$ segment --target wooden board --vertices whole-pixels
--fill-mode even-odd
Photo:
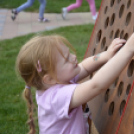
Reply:
[[[88,57],[104,51],[107,50],[108,47],[113,39],[118,37],[123,38],[127,40],[134,31],[134,0],[103,0],[101,6],[101,7],[98,18],[96,22],[92,36],[90,40],[88,48],[85,57]],[[104,92],[98,96],[93,99],[92,101],[88,102],[88,104],[92,113],[92,117],[99,134],[115,134],[117,127],[118,127],[121,115],[127,100],[128,95],[134,79],[134,56],[131,61],[124,70],[121,74],[111,86]],[[129,101],[126,110],[125,114],[121,123],[120,128],[118,134],[134,134],[134,90],[133,90]]]

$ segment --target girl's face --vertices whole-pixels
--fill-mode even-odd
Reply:
[[[72,54],[71,52],[70,54],[69,48],[65,45],[60,45],[60,48],[64,56],[64,58],[61,54],[57,49],[56,56],[57,61],[56,66],[56,74],[59,82],[62,83],[69,83],[69,81],[77,75],[78,75],[80,71],[80,67],[78,66],[78,62],[76,56],[77,55]]]

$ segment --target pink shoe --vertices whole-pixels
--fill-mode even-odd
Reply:
[[[50,20],[46,18],[39,18],[38,21],[41,22],[49,22]]]

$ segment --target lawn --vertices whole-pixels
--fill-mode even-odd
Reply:
[[[0,134],[26,134],[28,130],[28,128],[26,122],[27,121],[26,108],[25,104],[22,98],[22,93],[24,86],[25,86],[23,81],[17,78],[16,74],[15,73],[15,62],[16,58],[21,46],[30,38],[36,34],[30,34],[25,36],[19,37],[13,39],[0,41],[0,82],[0,92],[1,90],[0,97]],[[66,27],[44,32],[43,34],[59,34],[66,37],[73,45],[77,52],[77,54],[79,61],[83,59],[89,40],[93,27],[93,25],[92,25],[86,24],[88,25],[74,26]],[[57,0],[59,1],[52,0],[48,0],[45,12],[50,13],[59,13],[61,12],[61,8],[69,5],[74,2],[76,1],[74,0]],[[23,3],[27,1],[25,0],[0,0],[0,8],[6,8],[10,9],[15,8],[19,6]],[[72,11],[73,12],[89,12],[89,6],[86,0],[84,0],[82,6],[79,8]],[[35,2],[32,7],[29,8],[25,11],[38,12],[39,7],[39,3],[38,0],[35,0]],[[96,5],[98,11],[99,9],[101,1],[101,0],[96,0]],[[33,93],[34,95],[34,90]]]
[[[61,8],[64,7],[65,7],[71,4],[76,2],[76,0],[47,0],[47,4],[45,12],[48,13],[61,13]],[[0,0],[0,8],[6,8],[10,9],[15,8],[26,2],[26,0]],[[73,12],[89,12],[89,6],[86,0],[83,0],[82,6],[79,8],[72,11]],[[32,6],[25,11],[39,12],[38,11],[39,7],[39,3],[38,0],[35,0],[34,4],[32,5],[34,6]],[[101,2],[101,0],[97,0],[95,1],[97,10],[99,10]]]
[[[18,37],[13,39],[5,40],[1,41],[0,44],[0,91],[0,134],[26,134],[28,130],[27,124],[26,123],[27,119],[26,108],[25,104],[22,98],[22,92],[25,86],[23,81],[17,78],[17,77],[15,73],[15,64],[16,58],[21,46],[28,40],[32,37],[36,35],[34,34],[29,34],[29,35]],[[77,51],[77,55],[80,62],[82,60],[88,45],[90,37],[91,34],[93,29],[93,25],[87,24],[88,25],[73,26],[65,27],[57,29],[50,31],[46,31],[42,34],[46,35],[53,34],[58,34],[63,36],[67,38]],[[34,95],[34,90],[33,93]]]

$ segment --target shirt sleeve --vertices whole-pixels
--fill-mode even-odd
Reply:
[[[77,76],[76,76],[72,79],[69,81],[72,83],[77,83],[79,76],[78,74]]]
[[[56,89],[52,95],[51,98],[51,104],[52,108],[59,119],[60,118],[68,118],[68,119],[76,112],[77,108],[73,109],[69,114],[69,107],[71,100],[72,96],[77,85],[78,84],[71,84],[67,85],[63,85]]]

